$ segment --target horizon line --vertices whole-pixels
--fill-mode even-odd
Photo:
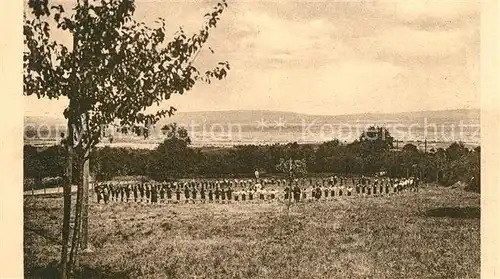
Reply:
[[[260,112],[283,113],[295,114],[300,115],[322,117],[337,117],[348,116],[361,115],[394,114],[416,113],[429,112],[461,111],[468,111],[481,110],[481,108],[464,107],[462,108],[451,108],[435,110],[402,111],[398,112],[364,112],[341,114],[313,114],[305,113],[290,111],[286,111],[263,109],[237,109],[215,110],[184,111],[178,111],[170,117],[166,117],[163,119],[168,119],[174,117],[179,114],[186,113],[198,113],[237,112]],[[62,119],[65,117],[61,114],[41,114],[37,115],[33,114],[26,114],[26,110],[23,114],[23,117],[52,117]]]

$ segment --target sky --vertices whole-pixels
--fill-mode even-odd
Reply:
[[[226,79],[209,84],[197,84],[190,92],[172,97],[168,102],[162,103],[161,107],[175,106],[179,111],[247,110],[276,110],[320,115],[333,115],[375,112],[399,112],[480,107],[479,68],[480,38],[480,1],[375,0],[367,1],[238,0],[228,0],[229,5],[216,29],[211,33],[208,45],[216,52],[202,51],[196,60],[196,66],[203,70],[212,68],[219,61],[229,61],[231,69]],[[159,17],[165,18],[173,33],[181,25],[188,32],[198,30],[203,21],[203,16],[217,2],[213,1],[155,1],[137,0],[135,19],[151,24]],[[61,115],[68,100],[39,100],[34,97],[25,97],[25,115]],[[72,42],[67,34],[53,31],[53,38],[64,43]],[[63,1],[64,5],[71,5],[70,1]]]

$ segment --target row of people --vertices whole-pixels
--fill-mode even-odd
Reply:
[[[269,189],[265,188],[262,184],[256,184],[248,188],[234,189],[230,186],[226,187],[207,188],[199,185],[194,186],[174,184],[133,184],[129,183],[121,184],[106,183],[96,185],[94,189],[97,196],[97,203],[103,202],[116,201],[127,202],[131,201],[138,202],[149,202],[153,203],[164,202],[179,202],[182,200],[186,202],[199,200],[205,202],[221,201],[272,200],[281,199],[288,200],[290,195],[295,200],[317,199],[340,196],[352,196],[355,188],[355,195],[382,195],[400,192],[407,189],[413,190],[415,185],[413,179],[406,179],[384,184],[380,183],[363,184],[359,183],[354,187],[350,186],[338,186],[334,185],[324,186],[318,185],[314,187],[300,187],[298,183],[294,183],[294,186],[285,186],[283,192],[279,192],[273,188]]]

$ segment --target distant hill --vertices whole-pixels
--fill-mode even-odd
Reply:
[[[303,121],[309,122],[314,121],[318,123],[336,123],[369,122],[378,122],[382,121],[395,122],[407,122],[418,121],[426,119],[430,123],[437,123],[441,124],[448,123],[453,123],[462,121],[470,123],[479,123],[480,117],[480,110],[476,109],[458,109],[454,110],[426,111],[413,112],[391,113],[372,113],[341,115],[313,115],[288,112],[257,110],[214,111],[196,112],[180,112],[170,118],[162,119],[159,124],[173,122],[188,124],[192,122],[219,123],[227,123],[229,122],[243,124],[255,124],[255,122],[263,120],[270,121],[278,121],[280,118],[288,123],[294,123],[299,124]]]
[[[259,110],[210,111],[190,112],[178,112],[174,116],[160,120],[158,126],[168,123],[176,122],[180,124],[189,124],[193,122],[198,124],[203,123],[211,124],[218,123],[233,123],[253,125],[259,121],[278,121],[280,118],[288,124],[294,123],[300,124],[304,121],[308,122],[315,121],[318,123],[335,123],[374,122],[378,123],[383,122],[398,122],[405,123],[415,121],[422,121],[426,118],[428,123],[444,124],[451,123],[459,123],[461,122],[478,124],[480,120],[480,109],[457,109],[455,110],[423,111],[413,112],[389,113],[370,113],[343,115],[314,115],[286,112]],[[41,125],[54,126],[58,125],[65,126],[65,119],[61,116],[60,118],[52,116],[24,116],[24,125]]]
[[[480,109],[457,109],[453,110],[427,111],[394,113],[371,113],[344,115],[312,115],[289,112],[258,110],[180,112],[170,118],[162,119],[156,126],[156,131],[160,136],[146,139],[129,135],[114,136],[113,145],[120,145],[127,146],[137,144],[143,145],[148,144],[154,146],[163,140],[159,128],[168,123],[175,122],[182,126],[188,126],[188,130],[195,133],[191,136],[194,145],[203,146],[225,146],[239,144],[252,144],[283,143],[296,141],[301,142],[317,143],[336,138],[342,138],[346,141],[351,141],[357,138],[365,127],[371,125],[386,126],[397,139],[408,141],[420,141],[425,138],[430,142],[440,142],[444,143],[460,141],[479,144],[479,137]],[[51,144],[66,128],[65,119],[51,116],[25,116],[24,120],[25,128],[25,140],[28,144],[32,143],[44,145]],[[466,125],[463,135],[458,134],[460,122]],[[278,122],[284,123],[282,129],[277,126]],[[241,130],[227,128],[232,127],[241,126]],[[258,125],[263,122],[267,123],[265,128]],[[313,123],[315,127],[309,128]],[[431,128],[424,130],[426,126]],[[42,135],[37,137],[33,135]]]

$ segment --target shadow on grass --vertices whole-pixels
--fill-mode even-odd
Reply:
[[[437,208],[428,210],[425,214],[425,216],[430,217],[447,217],[454,218],[471,219],[475,219],[480,218],[480,208],[478,207],[440,207],[442,208]]]
[[[63,193],[62,192],[58,193],[57,192],[55,193],[38,193],[34,195],[28,194],[24,194],[24,198],[50,198],[48,199],[55,198],[61,198],[63,197]],[[72,196],[76,196],[76,193],[72,193]]]
[[[80,279],[98,279],[111,278],[130,279],[129,275],[124,272],[112,272],[112,271],[99,268],[94,268],[86,266],[81,266],[75,273],[71,278]],[[32,270],[25,270],[25,278],[38,279],[49,279],[60,278],[60,272],[58,267],[56,263],[52,263],[44,267],[31,269]]]

